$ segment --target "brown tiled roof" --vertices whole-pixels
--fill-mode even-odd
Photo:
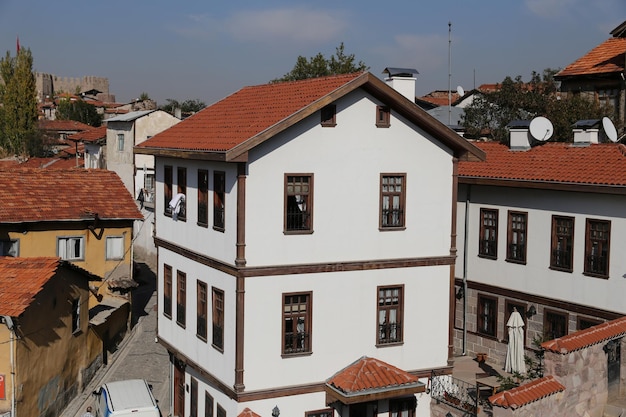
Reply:
[[[59,265],[59,258],[43,257],[24,258],[0,257],[0,315],[16,317],[23,313],[46,283],[55,273]]]
[[[426,96],[419,97],[419,101],[420,100],[439,106],[447,106],[449,101],[448,95],[448,91],[439,90],[435,90],[425,95]],[[451,103],[454,104],[460,97],[457,92],[451,92]]]
[[[51,120],[43,119],[38,121],[38,127],[43,130],[56,131],[81,131],[93,129],[93,127],[78,121],[70,120]]]
[[[261,417],[260,415],[254,412],[247,407],[237,416],[240,417]]]
[[[553,352],[565,354],[626,335],[626,317],[622,317],[608,322],[602,323],[586,329],[552,340],[544,342],[540,345],[544,349]]]
[[[507,146],[497,142],[474,142],[476,146],[486,152],[487,156],[486,161],[460,161],[459,166],[459,174],[461,178],[479,178],[507,180],[611,186],[626,187],[626,147],[621,144],[592,144],[588,146],[575,146],[570,143],[545,143],[525,151],[512,151]]]
[[[622,72],[625,68],[626,38],[610,38],[605,41],[571,64],[567,66],[555,75],[556,78],[572,76],[605,74],[610,73]]]
[[[47,169],[64,170],[76,168],[82,168],[84,165],[84,161],[82,157],[79,157],[78,162],[75,157],[70,157],[68,156],[72,153],[76,154],[71,149],[60,151],[63,153],[67,153],[67,157],[60,157],[60,156],[45,158],[36,157],[30,158],[26,161],[20,164],[18,168],[43,168]],[[0,169],[7,168],[0,166]]]
[[[73,141],[78,141],[89,142],[93,143],[106,138],[107,133],[107,129],[106,125],[95,128],[91,128],[88,130],[79,132],[68,136],[67,139]]]
[[[0,170],[0,187],[3,191],[0,209],[0,223],[14,223],[48,221],[76,221],[94,218],[95,213],[101,219],[142,219],[141,215],[134,200],[116,173],[112,171],[97,169],[82,169],[60,170],[17,168],[9,170]]]
[[[326,383],[345,394],[358,394],[366,392],[388,388],[396,388],[408,385],[414,385],[418,383],[418,378],[402,370],[384,362],[374,358],[362,357],[330,378]]]
[[[525,405],[565,390],[565,386],[558,382],[554,377],[550,375],[530,382],[521,386],[495,394],[489,398],[489,402],[493,405],[504,408],[516,409]]]

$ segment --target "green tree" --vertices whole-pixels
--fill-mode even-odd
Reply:
[[[2,80],[0,84],[0,101],[2,105],[0,109],[0,153],[7,155],[19,154],[24,155],[34,155],[40,146],[36,143],[40,141],[37,129],[37,106],[35,77],[32,69],[33,65],[33,59],[30,49],[21,47],[13,58],[8,50],[6,56],[0,60],[0,76]]]
[[[72,120],[81,122],[90,126],[97,127],[101,125],[103,119],[102,115],[98,113],[95,106],[81,99],[64,99],[60,101],[56,111],[56,117],[60,120]]]
[[[181,113],[181,117],[185,118],[201,110],[206,107],[205,103],[197,99],[189,99],[182,102],[182,103],[177,100],[173,99],[166,99],[167,104],[161,106],[158,108],[175,116],[176,109],[180,109]]]
[[[558,88],[553,76],[559,71],[547,68],[541,74],[533,72],[529,83],[523,82],[521,76],[514,78],[506,77],[496,91],[483,93],[477,96],[471,105],[466,108],[462,123],[466,129],[468,137],[478,137],[483,136],[508,144],[508,132],[506,125],[514,120],[529,120],[538,116],[544,116],[551,120],[554,130],[551,141],[572,141],[572,126],[577,120],[586,119],[598,119],[604,116],[612,114],[610,109],[579,97],[561,98],[556,94]]]
[[[287,81],[293,81],[324,76],[365,71],[370,68],[361,61],[356,63],[354,54],[345,55],[343,41],[336,49],[336,53],[327,59],[320,53],[308,59],[302,56],[298,56],[296,63],[292,70],[280,78],[270,81],[273,83]]]

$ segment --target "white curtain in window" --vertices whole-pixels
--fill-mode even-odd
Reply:
[[[106,249],[107,259],[122,259],[124,255],[124,241],[123,237],[107,237],[106,244]]]
[[[60,238],[62,239],[58,239],[58,247],[57,252],[58,256],[62,259],[67,259],[68,257],[68,253],[67,249],[68,245],[68,239],[64,238]]]

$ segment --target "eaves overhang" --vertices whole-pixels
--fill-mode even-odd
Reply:
[[[226,151],[216,151],[192,150],[176,148],[148,147],[134,147],[134,153],[139,154],[150,155],[162,157],[169,157],[193,160],[226,161]]]
[[[324,388],[326,395],[326,403],[329,405],[337,401],[347,405],[373,401],[382,400],[400,397],[418,393],[425,392],[427,386],[423,383],[418,381],[410,384],[405,384],[397,386],[364,390],[353,392],[345,392],[327,383],[325,384]]]
[[[555,181],[529,180],[516,179],[494,178],[466,176],[459,175],[458,184],[477,185],[503,187],[535,189],[540,189],[554,191],[584,192],[591,193],[619,195],[626,195],[626,185],[599,184],[595,184]]]

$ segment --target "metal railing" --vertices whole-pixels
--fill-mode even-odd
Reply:
[[[478,411],[478,405],[479,399],[477,387],[472,384],[448,375],[439,374],[434,370],[431,375],[431,398],[446,404],[469,415],[476,416]]]

